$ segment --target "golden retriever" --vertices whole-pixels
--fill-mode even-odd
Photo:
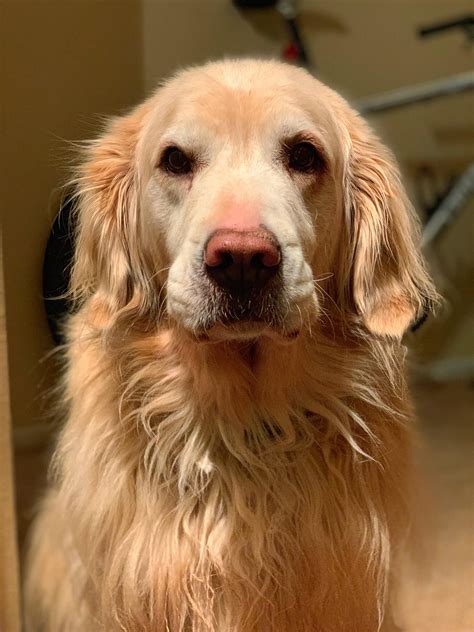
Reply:
[[[412,412],[404,379],[402,333],[437,297],[419,254],[417,225],[392,156],[345,100],[301,69],[271,61],[229,60],[182,71],[131,113],[111,121],[102,136],[88,145],[76,178],[78,226],[71,291],[79,307],[69,322],[65,396],[67,415],[53,462],[54,478],[35,524],[29,556],[26,591],[28,630],[54,632],[128,631],[133,632],[370,632],[389,628],[388,597],[393,560],[408,522]]]

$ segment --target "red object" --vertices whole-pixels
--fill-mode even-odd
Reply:
[[[292,42],[284,49],[283,53],[283,57],[286,61],[291,62],[293,62],[299,59],[300,53],[300,49],[299,47],[296,43]]]

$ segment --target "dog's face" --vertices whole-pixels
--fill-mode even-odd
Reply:
[[[185,327],[199,335],[237,337],[268,333],[291,337],[302,327],[304,315],[317,305],[314,279],[317,266],[324,275],[331,270],[330,252],[340,230],[340,220],[334,180],[335,134],[323,104],[309,112],[303,107],[304,100],[296,82],[289,84],[286,76],[256,78],[254,69],[248,70],[236,65],[231,71],[213,67],[200,73],[190,72],[162,90],[148,124],[139,152],[139,162],[146,168],[141,199],[142,243],[150,252],[152,259],[169,268],[165,276],[168,314]],[[327,240],[319,240],[322,231]]]
[[[400,335],[432,292],[413,243],[413,224],[394,164],[363,123],[341,98],[303,71],[277,63],[244,61],[213,64],[180,74],[132,114],[116,121],[106,135],[94,144],[80,177],[82,200],[78,249],[73,282],[90,292],[108,294],[116,310],[130,304],[143,311],[164,300],[168,319],[203,339],[254,338],[263,334],[290,340],[316,318],[325,296],[342,314],[353,312],[376,334]]]

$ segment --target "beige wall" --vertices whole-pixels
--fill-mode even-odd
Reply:
[[[41,298],[42,259],[51,221],[57,209],[57,187],[65,181],[70,152],[65,142],[90,136],[98,123],[97,114],[117,113],[142,97],[142,19],[140,2],[134,0],[114,2],[4,0],[0,5],[0,40],[2,63],[2,135],[1,198],[4,244],[4,260],[12,414],[15,424],[31,424],[37,419],[49,379],[45,363],[40,363],[51,346]]]
[[[177,0],[173,2],[167,1],[144,1],[143,22],[144,79],[147,91],[153,90],[161,78],[182,67],[225,56],[252,55],[279,55],[284,29],[281,20],[272,12],[239,12],[229,0]],[[270,21],[270,30],[263,30],[255,27],[255,19],[259,23]],[[280,40],[273,38],[275,28]]]
[[[0,513],[1,517],[0,522],[0,630],[8,632],[19,632],[20,628],[19,595],[19,581],[17,550],[15,505],[14,496],[13,472],[12,435],[10,414],[9,387],[7,373],[7,346],[5,320],[5,308],[2,257],[2,237],[0,233]]]

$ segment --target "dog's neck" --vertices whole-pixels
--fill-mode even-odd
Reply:
[[[253,340],[247,341],[238,345],[238,350],[242,358],[248,365],[251,370],[254,370],[257,365],[260,347],[260,342],[254,339]]]
[[[291,340],[267,335],[248,340],[205,340],[191,335],[175,325],[162,323],[154,327],[130,325],[129,318],[110,327],[108,311],[100,300],[94,299],[72,321],[73,329],[71,339],[94,338],[101,348],[106,350],[112,367],[119,367],[126,384],[131,380],[138,385],[149,380],[149,385],[158,384],[162,378],[168,385],[170,371],[175,379],[179,376],[192,401],[205,407],[224,401],[227,407],[232,401],[241,405],[247,396],[252,398],[252,406],[277,402],[279,407],[306,410],[308,400],[326,400],[329,392],[332,399],[357,401],[359,395],[365,402],[370,391],[397,398],[403,385],[403,348],[395,341],[371,338],[350,331],[335,318],[315,320],[302,329],[299,336]],[[141,366],[140,375],[133,375],[135,366]]]

